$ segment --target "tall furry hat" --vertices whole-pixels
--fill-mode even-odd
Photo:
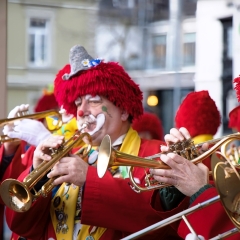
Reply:
[[[240,76],[236,78],[235,78],[233,82],[235,85],[234,89],[235,89],[238,101],[239,103],[240,101]]]
[[[36,112],[40,112],[58,108],[58,104],[54,94],[53,91],[52,86],[48,86],[48,89],[44,89],[43,91],[43,95],[41,97],[37,102],[34,108],[35,113]]]
[[[228,126],[229,128],[233,128],[237,129],[238,133],[240,130],[240,106],[238,106],[231,110],[230,114],[229,112],[229,119]]]
[[[231,128],[236,128],[239,132],[240,130],[240,106],[236,106],[229,114],[229,120],[228,127]],[[235,85],[234,87],[238,101],[239,103],[240,101],[240,76],[233,80],[233,82]]]
[[[161,120],[155,114],[147,112],[143,112],[145,113],[138,119],[135,119],[132,124],[132,128],[138,132],[142,132],[149,131],[153,139],[163,140],[164,136],[163,138],[164,133]]]
[[[93,59],[82,46],[77,45],[71,48],[69,58],[70,64],[65,65],[57,74],[54,83],[54,90],[57,101],[69,114],[74,114],[76,117],[77,108],[74,101],[79,97],[89,94],[93,96],[98,95],[104,96],[118,107],[127,111],[133,119],[137,118],[143,113],[142,100],[142,93],[139,87],[130,77],[118,63],[112,62],[106,63],[99,59]]]
[[[183,101],[178,110],[175,119],[175,123],[177,128],[183,127],[187,128],[191,136],[193,137],[204,134],[208,134],[215,135],[220,125],[221,121],[220,113],[213,99],[209,95],[208,91],[202,90],[204,91],[193,92],[189,93]]]

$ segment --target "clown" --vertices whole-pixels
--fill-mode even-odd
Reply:
[[[49,178],[56,178],[53,183],[56,187],[52,193],[45,198],[39,198],[34,202],[29,211],[20,214],[8,208],[6,213],[8,225],[13,231],[26,238],[57,239],[98,239],[102,240],[119,239],[156,222],[181,210],[186,207],[188,199],[179,200],[177,207],[170,211],[164,211],[160,206],[159,211],[153,210],[150,204],[152,193],[147,191],[137,195],[129,186],[129,179],[117,178],[109,171],[100,179],[97,174],[97,168],[78,156],[70,153],[58,162],[38,185],[39,188]],[[90,56],[83,46],[76,45],[70,51],[70,63],[63,67],[56,76],[54,83],[55,95],[59,105],[66,109],[68,114],[72,114],[76,117],[78,129],[90,135],[94,152],[97,152],[103,138],[108,134],[111,139],[111,147],[121,152],[140,157],[145,157],[159,152],[160,145],[165,143],[158,140],[145,140],[140,138],[136,131],[131,128],[132,121],[140,117],[143,113],[142,102],[142,93],[138,86],[118,63],[101,61]],[[49,148],[56,148],[62,144],[64,137],[53,135],[34,148],[30,149],[26,157],[33,158],[32,170],[39,166],[42,162],[51,160]],[[175,227],[168,226],[151,235],[148,239],[159,239],[160,234],[162,239],[178,238]],[[132,175],[138,179],[141,185],[145,185],[145,171],[149,170],[135,167]],[[29,168],[17,178],[21,181],[30,172]],[[93,152],[89,152],[89,160]]]

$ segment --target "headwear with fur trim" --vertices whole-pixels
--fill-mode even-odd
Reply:
[[[209,95],[208,91],[204,90],[203,91],[193,92],[189,93],[183,101],[178,110],[175,119],[175,123],[177,128],[185,127],[189,132],[192,137],[200,135],[205,134],[215,135],[220,125],[221,121],[220,113],[213,99]]]
[[[239,103],[240,101],[240,76],[236,78],[233,80],[233,82],[235,85],[234,89],[235,89],[238,101]]]
[[[54,109],[59,109],[58,104],[54,95],[54,93],[49,93],[51,94],[44,94],[38,101],[34,109],[35,112],[40,112],[49,110]]]
[[[56,98],[60,106],[63,106],[66,111],[70,114],[74,114],[76,117],[77,108],[74,101],[79,97],[89,94],[93,96],[98,95],[104,96],[118,107],[127,111],[133,119],[137,118],[143,113],[142,100],[142,93],[138,85],[136,84],[119,64],[114,62],[104,62],[99,59],[93,59],[82,46],[76,45],[70,51],[70,64],[65,65],[57,74],[54,83],[54,90]]]
[[[236,107],[230,111],[229,116],[229,118],[228,127],[231,128],[237,129],[238,133],[240,130],[240,106],[238,106]]]
[[[150,133],[153,138],[154,139],[163,140],[164,136],[163,135],[163,129],[161,120],[155,114],[147,112],[143,112],[145,113],[138,119],[134,120],[132,124],[132,128],[138,132],[150,132]]]

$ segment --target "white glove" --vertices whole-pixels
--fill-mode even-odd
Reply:
[[[198,237],[195,235],[191,233],[190,233],[186,236],[185,240],[200,240],[198,239],[202,240],[206,240],[205,239],[203,236],[199,235],[198,236]]]
[[[21,115],[21,112],[25,112],[29,110],[29,104],[23,104],[19,106],[17,106],[9,112],[8,118],[13,118],[17,117]],[[6,136],[8,132],[13,130],[14,126],[14,124],[12,123],[8,123],[10,124],[5,125],[3,129],[3,132]]]
[[[43,124],[42,122],[36,120],[28,119],[22,119],[24,120],[16,121],[14,123],[14,128],[6,133],[10,138],[17,138],[25,141],[31,145],[36,146],[38,146],[40,142],[41,142],[46,139],[50,136],[52,135]]]

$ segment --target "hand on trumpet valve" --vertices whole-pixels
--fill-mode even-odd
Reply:
[[[209,183],[209,170],[204,164],[200,163],[196,165],[190,161],[187,157],[183,157],[183,155],[180,155],[175,152],[168,151],[171,144],[184,141],[185,140],[191,139],[190,135],[186,128],[182,128],[178,129],[174,128],[170,130],[170,134],[165,135],[165,140],[168,146],[162,146],[161,149],[167,152],[160,155],[160,160],[170,167],[170,169],[150,169],[150,173],[151,173],[154,179],[163,184],[173,185],[180,191],[187,196],[191,196],[204,186]]]
[[[10,111],[8,115],[8,119],[11,118],[15,118],[19,116],[23,115],[28,112],[29,106],[29,104],[23,104],[19,106],[17,106]],[[10,124],[5,125],[3,129],[3,132],[6,136],[8,133],[8,132],[13,130],[14,124],[12,123],[8,123]]]
[[[64,136],[54,135],[50,135],[49,137],[40,143],[37,147],[34,152],[33,161],[33,167],[34,169],[38,167],[42,162],[43,161],[49,161],[52,157],[52,149],[56,149],[59,148],[64,141]]]
[[[47,176],[49,178],[53,178],[57,177],[52,184],[57,185],[61,184],[65,182],[72,184],[76,186],[83,186],[86,180],[87,171],[89,165],[78,156],[76,155],[70,155],[68,156],[63,158],[53,167],[51,171]]]

